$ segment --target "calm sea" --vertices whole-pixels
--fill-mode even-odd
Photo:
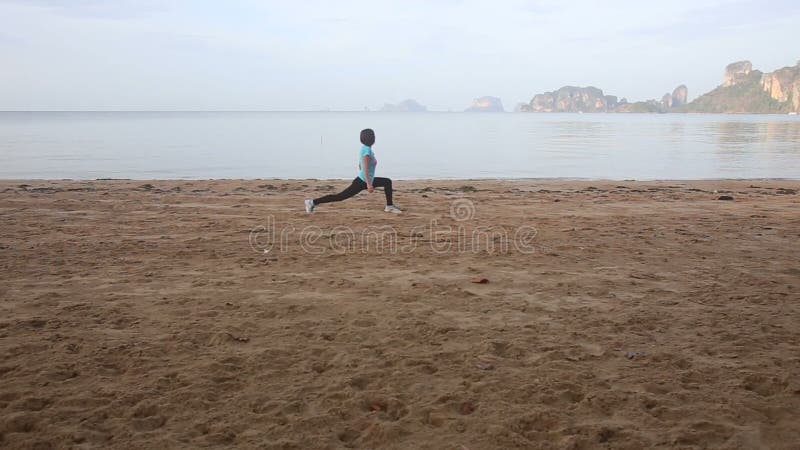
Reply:
[[[616,114],[555,114],[303,112],[0,112],[0,179],[62,179],[128,178],[137,179],[273,178],[351,178],[356,175],[360,129],[368,127],[376,129],[377,174],[400,179],[435,178],[555,178],[630,179],[800,178],[800,116],[754,115]]]

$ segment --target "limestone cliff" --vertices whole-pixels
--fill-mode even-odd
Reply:
[[[795,67],[785,67],[774,72],[763,74],[760,81],[761,86],[764,91],[769,94],[771,98],[779,102],[788,102],[791,106],[789,111],[800,112],[800,61]]]
[[[594,87],[582,87],[566,86],[554,91],[535,95],[529,103],[521,103],[515,110],[522,112],[583,112],[587,113],[610,112],[666,112],[675,104],[684,104],[688,92],[685,86],[679,86],[672,94],[666,93],[661,101],[652,100],[630,103],[624,98],[618,101],[617,95],[605,95],[601,89]]]
[[[672,102],[671,107],[678,107],[687,104],[688,94],[688,88],[684,85],[680,85],[674,89],[671,96],[672,98]]]
[[[609,101],[615,108],[617,104],[616,96],[605,96],[602,90],[595,87],[582,87],[566,86],[554,91],[535,95],[528,105],[528,107],[520,110],[535,112],[607,112],[609,109]]]
[[[668,109],[672,107],[673,105],[673,98],[671,94],[667,93],[666,93],[662,96],[661,105],[664,109]]]
[[[496,97],[485,96],[478,98],[474,99],[471,105],[464,112],[504,112],[504,108],[500,99]]]
[[[726,87],[735,85],[740,82],[748,80],[748,77],[752,70],[752,63],[749,61],[738,61],[730,64],[726,67],[722,86]]]
[[[611,95],[605,95],[606,104],[608,109],[608,110],[612,110],[618,107],[620,103],[617,99],[617,96]]]
[[[800,61],[796,66],[782,68],[770,73],[764,73],[752,69],[752,65],[748,60],[731,64],[726,67],[722,85],[698,98],[681,110],[688,112],[715,113],[777,113],[800,112]]]
[[[794,112],[800,113],[800,84],[796,80],[793,85],[792,94],[792,104]]]
[[[739,61],[726,66],[721,85],[688,104],[688,88],[684,85],[677,86],[671,93],[667,92],[659,99],[628,103],[624,98],[618,102],[616,96],[604,95],[602,90],[594,87],[582,87],[566,86],[554,91],[535,95],[529,103],[518,104],[516,111],[524,112],[640,112],[753,113],[800,113],[800,61],[794,66],[782,68],[770,73],[754,70],[751,61]]]

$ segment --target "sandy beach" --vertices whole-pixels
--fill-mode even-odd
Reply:
[[[0,448],[89,448],[430,449],[565,448],[797,449],[800,429],[800,181],[397,181],[395,198],[404,215],[384,214],[382,193],[367,194],[305,214],[302,200],[337,191],[349,184],[342,180],[108,181],[0,181]]]

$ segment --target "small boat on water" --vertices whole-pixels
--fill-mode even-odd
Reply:
[[[796,115],[799,113],[795,112],[789,112],[788,115]]]

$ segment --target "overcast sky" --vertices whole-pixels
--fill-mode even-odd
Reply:
[[[692,98],[720,84],[726,63],[749,58],[756,68],[767,71],[796,63],[800,57],[800,0],[677,0],[666,2],[633,0],[605,1],[525,0],[283,1],[228,0],[0,0],[0,110],[68,109],[135,110],[316,110],[325,108],[355,110],[413,98],[434,110],[463,110],[475,96],[500,96],[507,110],[541,92],[554,90],[564,85],[595,86],[610,94],[634,100],[657,98],[684,82]]]

